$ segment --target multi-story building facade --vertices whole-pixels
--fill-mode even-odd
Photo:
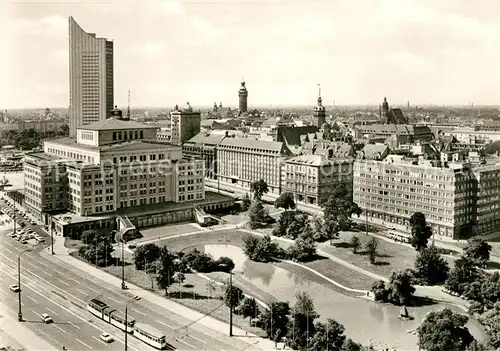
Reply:
[[[156,143],[156,127],[133,122],[110,118],[78,129],[77,139],[66,138],[44,142],[44,153],[29,153],[25,166],[27,181],[29,211],[43,220],[42,214],[49,209],[54,210],[66,208],[73,213],[82,216],[91,216],[108,214],[127,210],[128,214],[140,206],[168,203],[190,203],[205,199],[204,184],[204,160],[187,160],[182,158],[182,150],[178,146]],[[62,192],[68,194],[66,202],[58,200]],[[51,204],[45,195],[50,187],[52,194]],[[57,187],[65,181],[66,187]],[[58,175],[57,183],[52,179]],[[56,184],[51,189],[49,184]]]
[[[427,126],[400,124],[373,124],[369,125],[357,125],[355,128],[355,138],[361,138],[366,135],[376,138],[388,139],[389,138],[396,138],[397,144],[411,144],[418,141],[423,142],[428,142],[434,139],[434,135],[431,129]]]
[[[217,148],[218,180],[221,183],[225,183],[245,189],[250,189],[250,184],[261,179],[267,183],[269,190],[269,194],[280,194],[281,190],[281,161],[282,157],[291,155],[289,151],[282,142],[276,142],[255,140],[243,138],[224,138]]]
[[[170,128],[165,127],[161,127],[161,128],[157,130],[156,138],[157,142],[162,143],[170,143],[171,141],[171,132]]]
[[[335,159],[331,159],[323,155],[302,155],[285,160],[282,165],[282,192],[289,192],[293,194],[296,202],[319,206],[326,202],[337,184],[345,184],[348,189],[352,189],[352,170],[353,158]]]
[[[184,157],[202,159],[205,163],[205,177],[209,179],[217,179],[218,170],[217,157],[217,153],[216,151],[219,144],[226,138],[226,134],[214,134],[200,133],[190,139],[182,145],[182,152]]]
[[[392,223],[409,228],[409,219],[413,213],[420,212],[424,214],[434,233],[442,236],[455,237],[461,234],[463,226],[467,226],[473,221],[474,209],[475,181],[469,164],[460,163],[451,163],[445,166],[439,167],[425,161],[407,160],[402,157],[392,157],[385,160],[365,160],[359,159],[354,162],[353,179],[353,194],[354,200],[364,211],[365,215],[388,223]]]
[[[201,112],[197,111],[193,111],[192,107],[188,105],[187,109],[181,110],[176,105],[174,110],[170,112],[171,122],[170,131],[171,135],[170,142],[176,145],[182,145],[186,141],[190,139],[200,132],[201,128]]]
[[[491,232],[496,230],[500,230],[500,164],[488,165],[473,168],[473,172],[477,183],[477,191],[476,195],[474,223],[473,233],[479,235]]]
[[[69,118],[70,136],[75,137],[76,133],[78,127],[90,124],[108,118],[113,107],[113,100],[114,96],[113,85],[113,42],[103,38],[97,38],[95,34],[85,32],[72,17],[69,17],[69,37],[70,97]]]

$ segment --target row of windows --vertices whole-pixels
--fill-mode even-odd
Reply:
[[[113,132],[112,136],[113,140],[113,141],[120,140],[125,140],[144,139],[144,131],[139,131],[134,131]]]

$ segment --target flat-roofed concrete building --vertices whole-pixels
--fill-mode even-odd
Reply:
[[[401,156],[391,155],[384,160],[372,160],[358,159],[354,162],[353,179],[353,193],[354,201],[364,210],[364,214],[386,223],[393,223],[409,230],[409,218],[416,212],[422,212],[425,216],[435,234],[450,237],[456,237],[460,235],[464,226],[468,226],[473,220],[474,212],[475,180],[469,164],[459,163],[451,163],[444,167],[435,166],[428,161],[419,161],[415,159],[407,159]]]
[[[201,131],[201,112],[197,111],[193,111],[192,107],[188,103],[187,108],[183,109],[179,109],[176,105],[174,110],[170,112],[171,122],[170,126],[170,130],[171,136],[170,141],[172,144],[181,145],[185,142],[193,137]]]
[[[69,124],[70,136],[75,137],[78,127],[100,121],[110,117],[113,109],[114,90],[113,69],[113,42],[103,38],[99,38],[93,33],[86,33],[71,16],[69,18],[69,73],[70,91]]]
[[[285,160],[282,166],[282,192],[289,192],[293,194],[296,202],[319,206],[326,202],[336,185],[345,184],[348,189],[352,189],[352,170],[353,158],[343,158],[331,159],[323,155],[301,155]]]
[[[205,161],[205,177],[209,179],[217,179],[218,170],[217,157],[217,153],[216,151],[219,144],[226,138],[226,134],[212,134],[201,132],[184,143],[182,146],[183,157],[201,159]]]
[[[479,235],[500,230],[500,164],[493,165],[487,165],[473,168],[473,172],[477,183],[477,190],[475,208],[475,216],[474,221],[476,224],[473,233]]]
[[[431,129],[427,126],[400,124],[373,124],[369,125],[357,125],[355,128],[355,138],[359,139],[367,136],[378,139],[389,139],[388,142],[390,142],[392,147],[396,147],[400,144],[411,144],[418,141],[423,142],[427,142],[434,139],[434,135]]]
[[[255,140],[243,138],[224,138],[217,148],[218,178],[218,182],[222,183],[226,183],[240,188],[249,190],[251,183],[262,179],[267,183],[269,190],[269,194],[280,194],[281,190],[281,159],[286,156],[291,156],[290,152],[282,142],[266,141]]]
[[[140,219],[142,225],[151,225],[191,219],[193,215],[192,209],[196,206],[205,206],[204,175],[204,161],[195,159],[189,160],[182,158],[181,146],[156,143],[156,127],[134,122],[111,118],[78,129],[77,140],[70,138],[46,141],[44,145],[44,152],[30,153],[26,158],[25,166],[28,194],[27,207],[30,212],[43,221],[47,221],[46,213],[66,209],[72,213],[81,217],[111,215],[115,213],[126,212],[134,224]],[[139,216],[148,207],[155,207],[158,213],[158,218],[145,220]],[[185,206],[174,206],[177,210],[171,213],[168,204],[185,204]],[[51,193],[51,198],[45,195]],[[163,208],[156,208],[158,204]]]

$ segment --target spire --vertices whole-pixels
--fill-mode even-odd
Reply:
[[[130,89],[128,92],[128,100],[127,115],[127,119],[130,119]]]
[[[322,106],[322,104],[321,89],[320,84],[316,84],[318,85],[318,98],[317,103],[318,101],[318,106]]]

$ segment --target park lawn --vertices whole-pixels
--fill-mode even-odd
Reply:
[[[301,264],[315,270],[327,277],[349,288],[369,290],[374,282],[373,278],[361,273],[355,271],[338,263],[326,258],[322,258],[320,259]],[[317,277],[313,280],[315,281],[319,280],[319,283],[325,285],[327,287],[345,294],[353,294],[358,297],[359,293],[351,293],[334,285],[322,278],[309,272],[306,270],[291,264],[284,262],[283,261],[284,269],[292,271],[296,273],[293,269],[303,271],[299,274],[306,276],[313,281],[312,276]]]
[[[395,243],[381,239],[377,239],[378,243],[377,256],[375,264],[371,264],[368,257],[365,252],[364,246],[371,236],[362,233],[344,232],[340,234],[340,239],[334,240],[332,245],[325,243],[319,248],[343,260],[373,273],[389,278],[394,271],[398,271],[409,268],[414,268],[414,263],[418,252],[409,246]],[[361,242],[361,247],[355,255],[349,245],[350,240],[353,235],[357,235]],[[448,255],[441,255],[452,269],[455,260],[459,257],[455,257]]]
[[[210,291],[207,286],[208,281],[197,275],[188,273],[184,282],[180,284],[174,283],[168,289],[168,298],[178,303],[224,322],[229,323],[229,308],[224,304],[222,288],[216,288],[215,291]],[[155,280],[152,287],[151,277],[143,271],[136,270],[134,265],[128,262],[125,266],[125,280],[130,283],[165,297],[165,290],[157,288]],[[248,319],[244,319],[242,316],[234,315],[233,320],[234,325],[248,332],[261,336],[265,336],[265,334],[261,329],[250,326]],[[101,269],[117,277],[121,278],[121,266],[111,266],[107,267],[98,267]]]
[[[232,245],[242,247],[243,243],[242,238],[246,233],[236,230],[224,230],[220,231],[208,231],[193,235],[182,237],[173,237],[159,241],[156,244],[161,247],[165,245],[170,251],[188,251],[192,248],[208,244],[221,244]]]

